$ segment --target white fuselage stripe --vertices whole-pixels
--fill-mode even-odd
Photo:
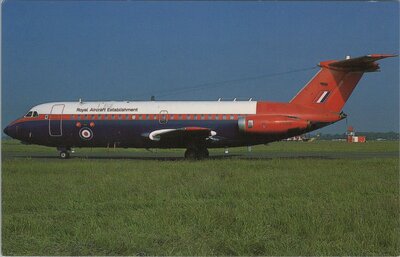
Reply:
[[[36,106],[31,109],[36,111],[40,114],[49,113],[54,105],[62,104],[66,106],[62,112],[54,114],[139,114],[210,114],[232,114],[236,113],[251,114],[256,114],[257,102],[255,101],[233,101],[229,102],[205,101],[128,101],[111,101],[109,102],[72,102],[50,103],[43,104]]]

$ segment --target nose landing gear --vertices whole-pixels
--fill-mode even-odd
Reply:
[[[71,150],[70,148],[60,147],[57,148],[57,149],[59,152],[59,157],[62,159],[66,159],[70,158],[70,154]]]
[[[59,155],[61,159],[66,159],[70,158],[70,153],[67,151],[61,151]]]

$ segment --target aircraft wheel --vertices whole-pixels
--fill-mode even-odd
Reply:
[[[60,151],[60,154],[59,155],[61,159],[68,159],[70,157],[70,153],[67,151]]]
[[[208,158],[209,156],[209,150],[208,152],[207,148],[202,148],[204,149],[199,149],[198,156],[199,154],[200,158]]]
[[[185,158],[188,159],[195,159],[197,158],[197,154],[195,150],[194,149],[190,149],[190,148],[186,150],[185,153]]]

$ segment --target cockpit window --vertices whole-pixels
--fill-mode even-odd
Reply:
[[[33,112],[31,111],[30,111],[24,116],[27,117],[32,117]]]
[[[38,117],[38,115],[37,111],[34,111],[33,113],[33,117]]]

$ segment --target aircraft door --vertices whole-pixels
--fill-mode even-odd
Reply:
[[[168,120],[168,111],[164,110],[161,110],[159,114],[159,123],[162,124],[167,124]]]
[[[62,116],[65,105],[63,104],[55,104],[57,105],[53,105],[49,117],[49,135],[52,136],[62,136]]]

